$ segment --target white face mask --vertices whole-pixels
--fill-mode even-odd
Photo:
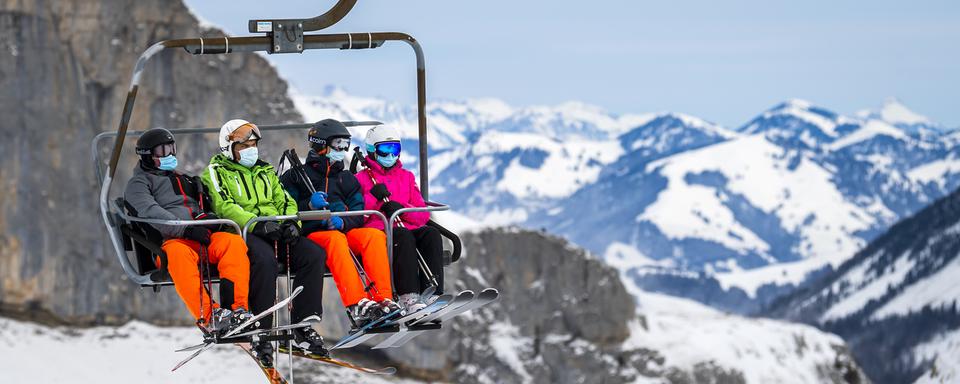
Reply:
[[[251,147],[239,151],[240,159],[237,161],[242,165],[249,168],[256,164],[258,157],[258,147]]]
[[[331,150],[330,148],[326,154],[326,156],[333,162],[339,162],[344,160],[347,154],[347,150],[341,151],[336,151],[331,148]]]

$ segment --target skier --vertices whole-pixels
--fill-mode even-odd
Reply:
[[[176,291],[199,324],[214,333],[225,334],[252,316],[248,310],[248,300],[250,265],[246,254],[248,249],[239,235],[220,231],[219,226],[178,226],[151,224],[162,236],[164,240],[161,247],[167,256],[168,271],[174,283]],[[176,146],[174,137],[167,129],[155,128],[144,133],[136,143],[136,152],[140,158],[125,189],[124,198],[133,209],[133,214],[141,218],[171,220],[190,220],[217,219],[216,215],[209,212],[210,207],[204,202],[206,197],[197,178],[177,172]],[[199,266],[201,264],[215,264],[220,276],[220,304],[213,302],[204,287]],[[264,289],[258,285],[255,289]]]
[[[308,238],[325,248],[327,252],[327,267],[331,270],[342,300],[356,326],[360,327],[400,308],[394,301],[390,278],[390,269],[384,232],[373,228],[362,228],[363,218],[358,216],[346,217],[333,217],[329,220],[305,222],[303,230]],[[281,177],[284,187],[297,200],[300,210],[328,209],[334,212],[355,211],[364,210],[364,201],[359,182],[353,174],[345,169],[344,161],[350,145],[350,133],[340,121],[327,119],[315,123],[308,133],[308,141],[311,147],[303,168],[316,193],[311,193],[295,169],[288,170]],[[371,281],[369,287],[364,287],[350,252],[362,257],[362,266]]]
[[[443,292],[442,237],[437,229],[425,225],[430,219],[430,212],[407,212],[399,215],[399,219],[393,229],[394,253],[393,268],[395,289],[400,304],[407,313],[415,312],[427,306],[419,294],[427,288],[429,281],[421,272],[417,258],[418,254],[422,255],[427,266],[437,279],[438,286],[429,302]],[[415,181],[413,173],[403,168],[400,160],[401,144],[399,133],[394,127],[380,125],[372,128],[367,133],[365,140],[367,155],[365,161],[367,168],[358,177],[364,196],[366,210],[378,210],[385,214],[388,218],[399,209],[410,207],[424,207],[425,203]],[[369,216],[364,223],[364,227],[382,229],[384,225],[381,220]]]
[[[203,183],[208,186],[216,214],[244,226],[250,220],[259,216],[292,215],[297,213],[296,202],[284,190],[271,165],[259,159],[258,143],[262,136],[257,126],[245,120],[235,119],[224,123],[219,134],[220,154],[215,155],[202,175]],[[284,222],[266,221],[256,223],[247,237],[248,254],[252,270],[251,283],[271,287],[251,291],[250,304],[254,313],[264,310],[274,304],[279,262],[289,266],[290,272],[295,273],[293,286],[303,286],[303,292],[293,300],[292,322],[319,322],[322,318],[322,296],[325,256],[324,250],[310,241],[301,241],[300,227],[296,221],[289,220]],[[321,336],[311,327],[294,330],[295,347],[319,355],[328,356]],[[272,346],[268,343],[261,343],[254,349],[262,364],[272,365]],[[272,315],[261,319],[262,327],[272,323]]]

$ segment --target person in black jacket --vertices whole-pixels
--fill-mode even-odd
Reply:
[[[400,309],[393,299],[390,270],[384,232],[373,228],[363,228],[363,216],[338,217],[334,216],[328,220],[304,222],[303,229],[308,238],[325,248],[327,255],[327,266],[333,275],[343,303],[358,326]],[[344,168],[350,144],[350,133],[341,122],[331,119],[316,122],[307,134],[311,147],[303,168],[315,192],[311,192],[295,169],[287,170],[280,179],[288,193],[298,202],[298,207],[301,211],[328,209],[333,212],[358,211],[364,209],[364,201],[360,184],[354,175]],[[362,257],[361,263],[370,281],[370,287],[364,287],[351,252]]]

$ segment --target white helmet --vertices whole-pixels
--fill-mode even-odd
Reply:
[[[219,142],[221,153],[229,159],[235,161],[232,148],[234,143],[241,143],[253,139],[261,139],[261,135],[258,127],[254,124],[242,119],[234,119],[227,122],[221,127],[219,135]]]
[[[379,125],[368,130],[365,139],[366,148],[366,153],[369,157],[374,153],[376,144],[384,142],[400,142],[401,140],[399,131],[391,126]]]

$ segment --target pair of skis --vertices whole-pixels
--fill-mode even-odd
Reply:
[[[365,327],[347,336],[330,349],[352,348],[380,334],[393,333],[390,337],[377,344],[373,349],[395,348],[405,344],[414,338],[428,331],[440,328],[442,322],[475,309],[489,304],[497,300],[500,292],[493,288],[487,288],[477,294],[470,290],[462,291],[455,296],[449,294],[441,295],[431,304],[419,311],[391,320],[385,320],[381,324]]]

